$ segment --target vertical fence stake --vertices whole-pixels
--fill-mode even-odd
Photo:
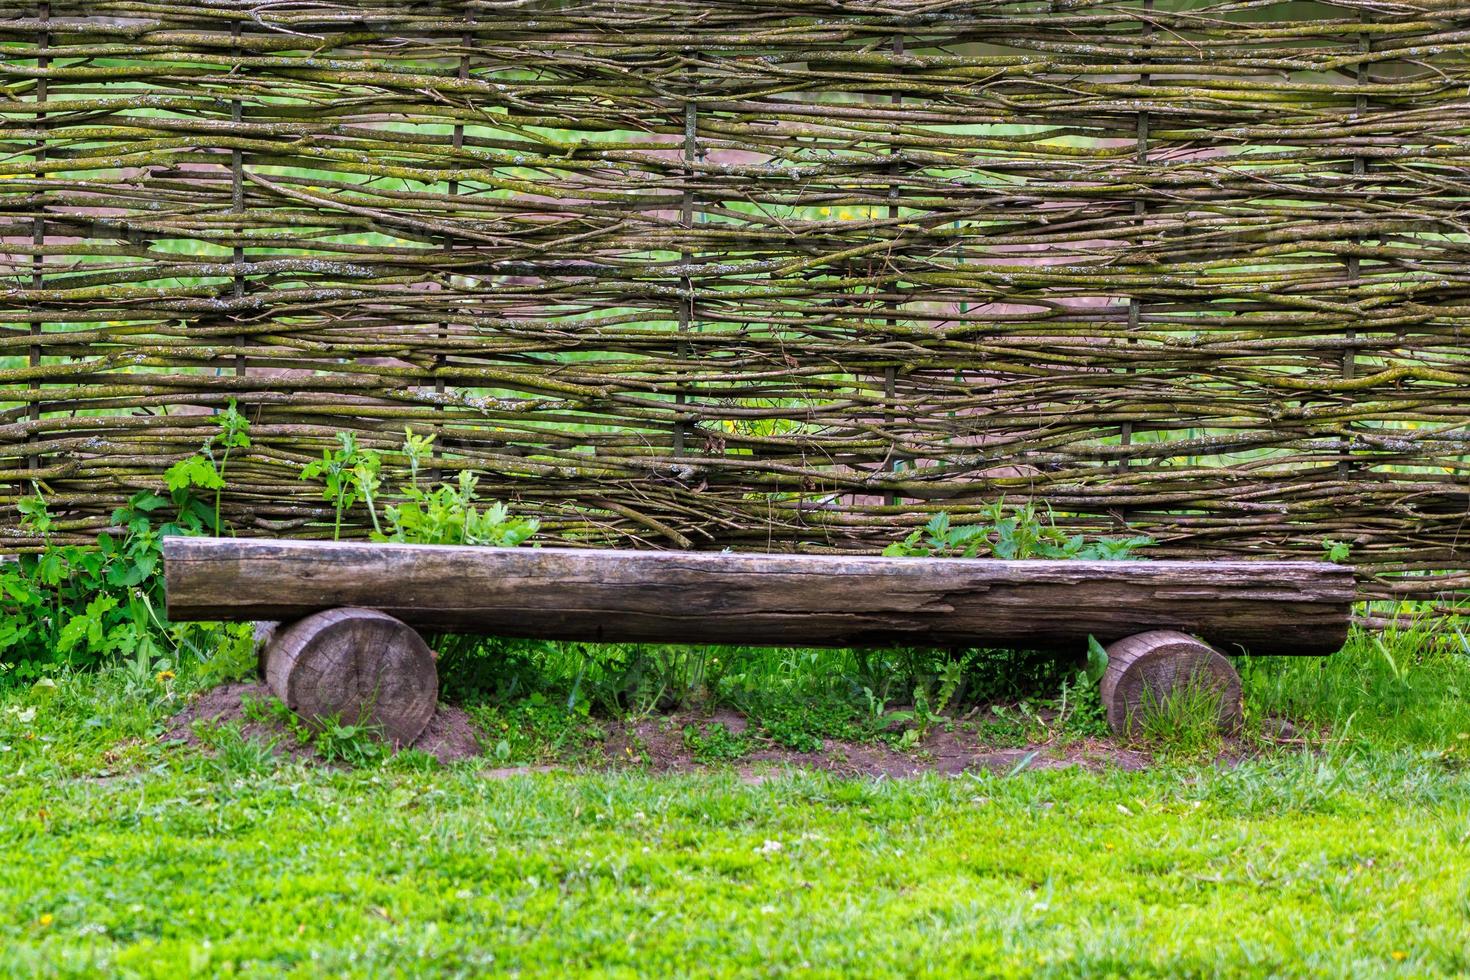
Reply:
[[[1356,349],[1353,343],[1358,335],[1354,325],[1350,322],[1343,333],[1348,344],[1344,347],[1341,358],[1340,377],[1348,381],[1355,376],[1356,362]],[[1346,480],[1355,470],[1351,460],[1352,448],[1352,436],[1346,433],[1339,441],[1338,477]],[[1350,299],[1355,299],[1361,276],[1360,256],[1351,253],[1345,261]],[[1367,171],[1367,159],[1360,154],[1351,159],[1354,190]],[[1354,122],[1359,122],[1368,110],[1368,100],[1365,94],[1360,93],[1355,96]],[[1362,86],[1369,82],[1366,60],[1360,60],[1355,69],[1355,86]],[[1371,35],[1362,31],[1359,35],[1359,52],[1365,55],[1371,53]],[[1362,242],[1362,236],[1354,234],[1349,239],[1349,245],[1355,247]],[[1367,20],[1367,14],[1359,10],[1359,21]],[[1345,426],[1351,430],[1351,422]]]
[[[1135,138],[1136,144],[1135,160],[1141,169],[1148,164],[1148,152],[1150,136],[1150,114],[1145,108],[1137,113]],[[1136,296],[1130,296],[1128,304],[1127,332],[1134,335],[1141,328],[1142,304]],[[1147,212],[1147,202],[1140,197],[1134,201],[1134,214],[1141,244]],[[1120,446],[1126,449],[1131,446],[1134,433],[1134,424],[1132,420],[1124,420],[1120,425]],[[1145,16],[1141,23],[1142,44],[1146,50],[1153,33],[1153,23]],[[1120,455],[1117,468],[1123,470],[1131,468],[1132,458],[1126,452]],[[1151,74],[1141,71],[1139,79],[1141,85],[1151,85]],[[1154,0],[1145,0],[1143,9],[1146,13],[1154,10]],[[1130,337],[1128,343],[1130,347],[1138,342],[1136,337]],[[1125,368],[1125,375],[1135,374],[1135,368]]]
[[[33,219],[32,236],[33,247],[31,289],[38,292],[45,286],[45,257],[43,253],[46,236],[44,189],[37,193],[37,216]],[[41,415],[41,384],[38,377],[29,381],[30,401],[27,414],[30,423],[26,437],[26,468],[34,474],[41,468],[39,453],[35,448]],[[48,98],[48,79],[42,75],[37,81],[35,100],[38,106],[35,117],[38,132],[36,154],[38,186],[44,187],[46,176],[43,164],[47,159],[46,114],[44,106]],[[50,39],[49,22],[52,8],[48,1],[38,5],[38,17],[42,25],[37,36],[38,52],[37,67],[42,70],[49,69],[51,59],[49,55]],[[28,348],[28,366],[37,369],[42,361],[40,338],[44,331],[44,318],[29,323],[29,334],[37,340]]]
[[[437,485],[442,479],[441,466],[445,427],[442,417],[433,427],[434,438],[431,449],[432,466],[428,474],[431,485]],[[473,10],[467,10],[465,15],[467,28],[461,36],[462,46],[466,49],[460,56],[457,76],[461,81],[469,79],[470,50],[475,42]],[[442,349],[432,358],[435,397],[435,412],[442,416],[445,411],[444,398],[446,387],[442,373],[447,363],[447,356]],[[458,120],[452,128],[452,146],[456,157],[455,166],[459,166],[458,155],[464,144],[464,123]],[[447,319],[440,322],[437,336],[441,344],[447,343],[449,324]],[[446,257],[452,256],[454,251],[453,235],[445,234],[443,248]],[[453,198],[459,194],[459,181],[453,178],[448,181],[448,195]],[[447,265],[446,275],[453,277],[453,262]]]
[[[697,157],[697,73],[692,65],[687,69],[688,91],[684,105],[684,127],[683,152],[685,184],[681,199],[680,225],[687,233],[693,230],[695,201],[692,186],[695,175],[693,164]],[[687,337],[694,317],[694,287],[690,268],[693,258],[686,234],[685,246],[681,251],[680,261],[684,273],[680,278],[676,354],[682,369],[692,353]],[[676,457],[683,456],[686,451],[686,425],[679,408],[687,404],[687,393],[681,384],[675,395],[675,420],[673,430],[673,451]],[[694,54],[686,50],[686,57]]]
[[[900,461],[895,446],[897,441],[893,434],[898,425],[896,386],[896,368],[890,365],[884,369],[884,380],[885,420],[894,443],[890,445],[887,470],[896,474],[900,468]],[[886,216],[894,229],[899,211],[897,203],[899,198],[898,179],[901,172],[901,164],[895,159],[888,167],[891,178],[887,196],[890,202],[886,209]],[[898,305],[896,300],[888,299],[882,302],[889,315],[883,320],[891,332],[898,321],[897,313]],[[904,54],[903,36],[895,36],[892,43],[892,50],[896,59]],[[898,505],[900,495],[891,490],[885,494],[885,504],[890,507]],[[898,154],[897,140],[902,131],[896,128],[892,133],[896,141],[889,146],[889,155],[896,158]],[[904,97],[900,94],[891,96],[892,105],[901,105]],[[896,277],[891,288],[895,292],[900,288]]]
[[[245,254],[239,239],[244,235],[243,221],[244,207],[243,164],[243,151],[236,147],[231,149],[231,213],[241,217],[242,224],[233,227],[237,238],[232,250],[233,280],[233,297],[236,302],[236,317],[243,314],[243,305],[239,301],[243,299],[246,289],[246,278],[244,274]],[[243,330],[235,339],[237,350],[234,367],[236,378],[244,378],[248,372],[247,358],[244,351],[248,339]],[[231,74],[239,70],[241,24],[236,20],[231,23],[231,54],[235,61]],[[238,125],[243,121],[243,106],[241,98],[232,98],[231,103],[231,117],[236,126],[235,132],[238,139],[239,130]]]

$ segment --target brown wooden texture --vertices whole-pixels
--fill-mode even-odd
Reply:
[[[390,740],[399,746],[410,744],[425,729],[436,707],[438,690],[437,672],[431,652],[416,631],[395,618],[373,609],[336,608],[314,613],[275,631],[265,649],[265,679],[269,690],[306,721],[334,716],[345,724],[365,723],[379,727]]]
[[[1154,630],[1117,640],[1108,647],[1109,663],[1100,683],[1100,691],[1110,727],[1119,735],[1130,734],[1136,730],[1146,712],[1172,694],[1193,686],[1211,690],[1219,696],[1218,724],[1223,731],[1236,732],[1243,723],[1240,677],[1228,660],[1210,646],[1195,637],[1173,630]]]
[[[505,549],[239,539],[171,538],[165,544],[168,610],[174,620],[288,620],[336,606],[370,606],[423,627],[558,639],[815,645],[958,644],[994,643],[1038,648],[1073,647],[1090,633],[1106,643],[1150,628],[1177,628],[1261,653],[1322,654],[1338,649],[1345,637],[1353,591],[1352,569],[1323,563],[1018,561],[541,549]]]

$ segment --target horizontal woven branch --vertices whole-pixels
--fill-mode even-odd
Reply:
[[[871,551],[941,509],[963,522],[998,499],[1047,502],[1062,525],[1106,533],[1132,527],[1156,536],[1160,557],[1320,555],[1325,539],[1349,543],[1367,595],[1431,596],[1470,591],[1470,21],[1463,6],[1426,0],[1312,4],[795,0],[259,4],[256,0],[56,0],[0,10],[0,550],[34,547],[12,504],[38,484],[75,536],[105,527],[113,506],[202,443],[216,410],[235,399],[252,422],[253,449],[232,464],[225,513],[239,533],[320,535],[328,507],[298,471],[346,430],[390,453],[408,428],[438,434],[440,473],[468,468],[562,543]]]

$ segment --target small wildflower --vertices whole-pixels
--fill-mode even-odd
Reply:
[[[39,924],[44,927],[49,927],[54,921],[54,916],[49,913],[43,913],[38,920]]]
[[[1391,952],[1391,957],[1396,961],[1403,961],[1408,955],[1403,951],[1395,950]]]
[[[175,678],[175,673],[170,670],[165,670],[157,673],[157,679],[159,683],[164,683]]]

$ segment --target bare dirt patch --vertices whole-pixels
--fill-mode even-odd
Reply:
[[[968,772],[1002,772],[1066,768],[1142,770],[1156,762],[1151,753],[1105,739],[1093,739],[998,747],[964,724],[934,728],[917,748],[902,751],[880,742],[823,741],[816,752],[798,751],[751,734],[746,717],[724,708],[711,713],[687,712],[605,724],[606,736],[589,759],[583,753],[563,768],[642,768],[659,773],[699,772],[729,767],[747,782],[758,783],[785,768],[816,770],[843,776],[910,778],[927,774],[956,775]],[[312,747],[299,743],[281,722],[247,717],[242,699],[265,701],[271,696],[262,683],[234,682],[204,692],[171,720],[163,737],[208,751],[195,728],[198,722],[239,724],[243,736],[274,742],[279,753],[304,762],[317,759]],[[482,756],[482,733],[463,709],[441,704],[423,735],[411,746],[445,763]],[[724,761],[699,758],[686,742],[683,729],[691,725],[701,732],[720,724],[732,735],[747,737],[747,750],[736,759]],[[1231,766],[1254,754],[1247,745],[1228,739],[1217,761]],[[495,777],[549,771],[559,766],[538,765],[487,769],[485,775]]]
[[[482,754],[478,728],[462,709],[441,703],[432,717],[426,729],[413,744],[413,748],[433,756],[442,763],[476,757]]]
[[[249,717],[244,708],[245,699],[250,698],[263,703],[273,697],[261,682],[231,682],[204,692],[170,720],[163,737],[181,741],[188,746],[203,748],[195,723],[239,724],[243,737],[276,742],[276,751],[293,759],[308,760],[317,758],[314,749],[295,740],[285,725],[273,719],[259,720]],[[441,704],[424,732],[410,747],[434,756],[441,764],[478,756],[481,752],[478,729],[462,709]]]
[[[987,743],[975,734],[962,728],[952,731],[936,728],[917,748],[904,752],[879,742],[849,742],[825,739],[817,752],[803,752],[773,744],[759,744],[733,764],[744,780],[760,782],[763,771],[788,767],[811,769],[847,776],[915,777],[928,773],[954,775],[966,772],[1051,769],[1068,767],[1142,769],[1153,763],[1151,754],[1099,739],[1001,748]],[[709,715],[670,715],[613,726],[602,748],[609,766],[646,766],[654,772],[685,772],[710,768],[685,745],[683,727],[723,724],[734,734],[746,730],[746,720],[727,711]]]

